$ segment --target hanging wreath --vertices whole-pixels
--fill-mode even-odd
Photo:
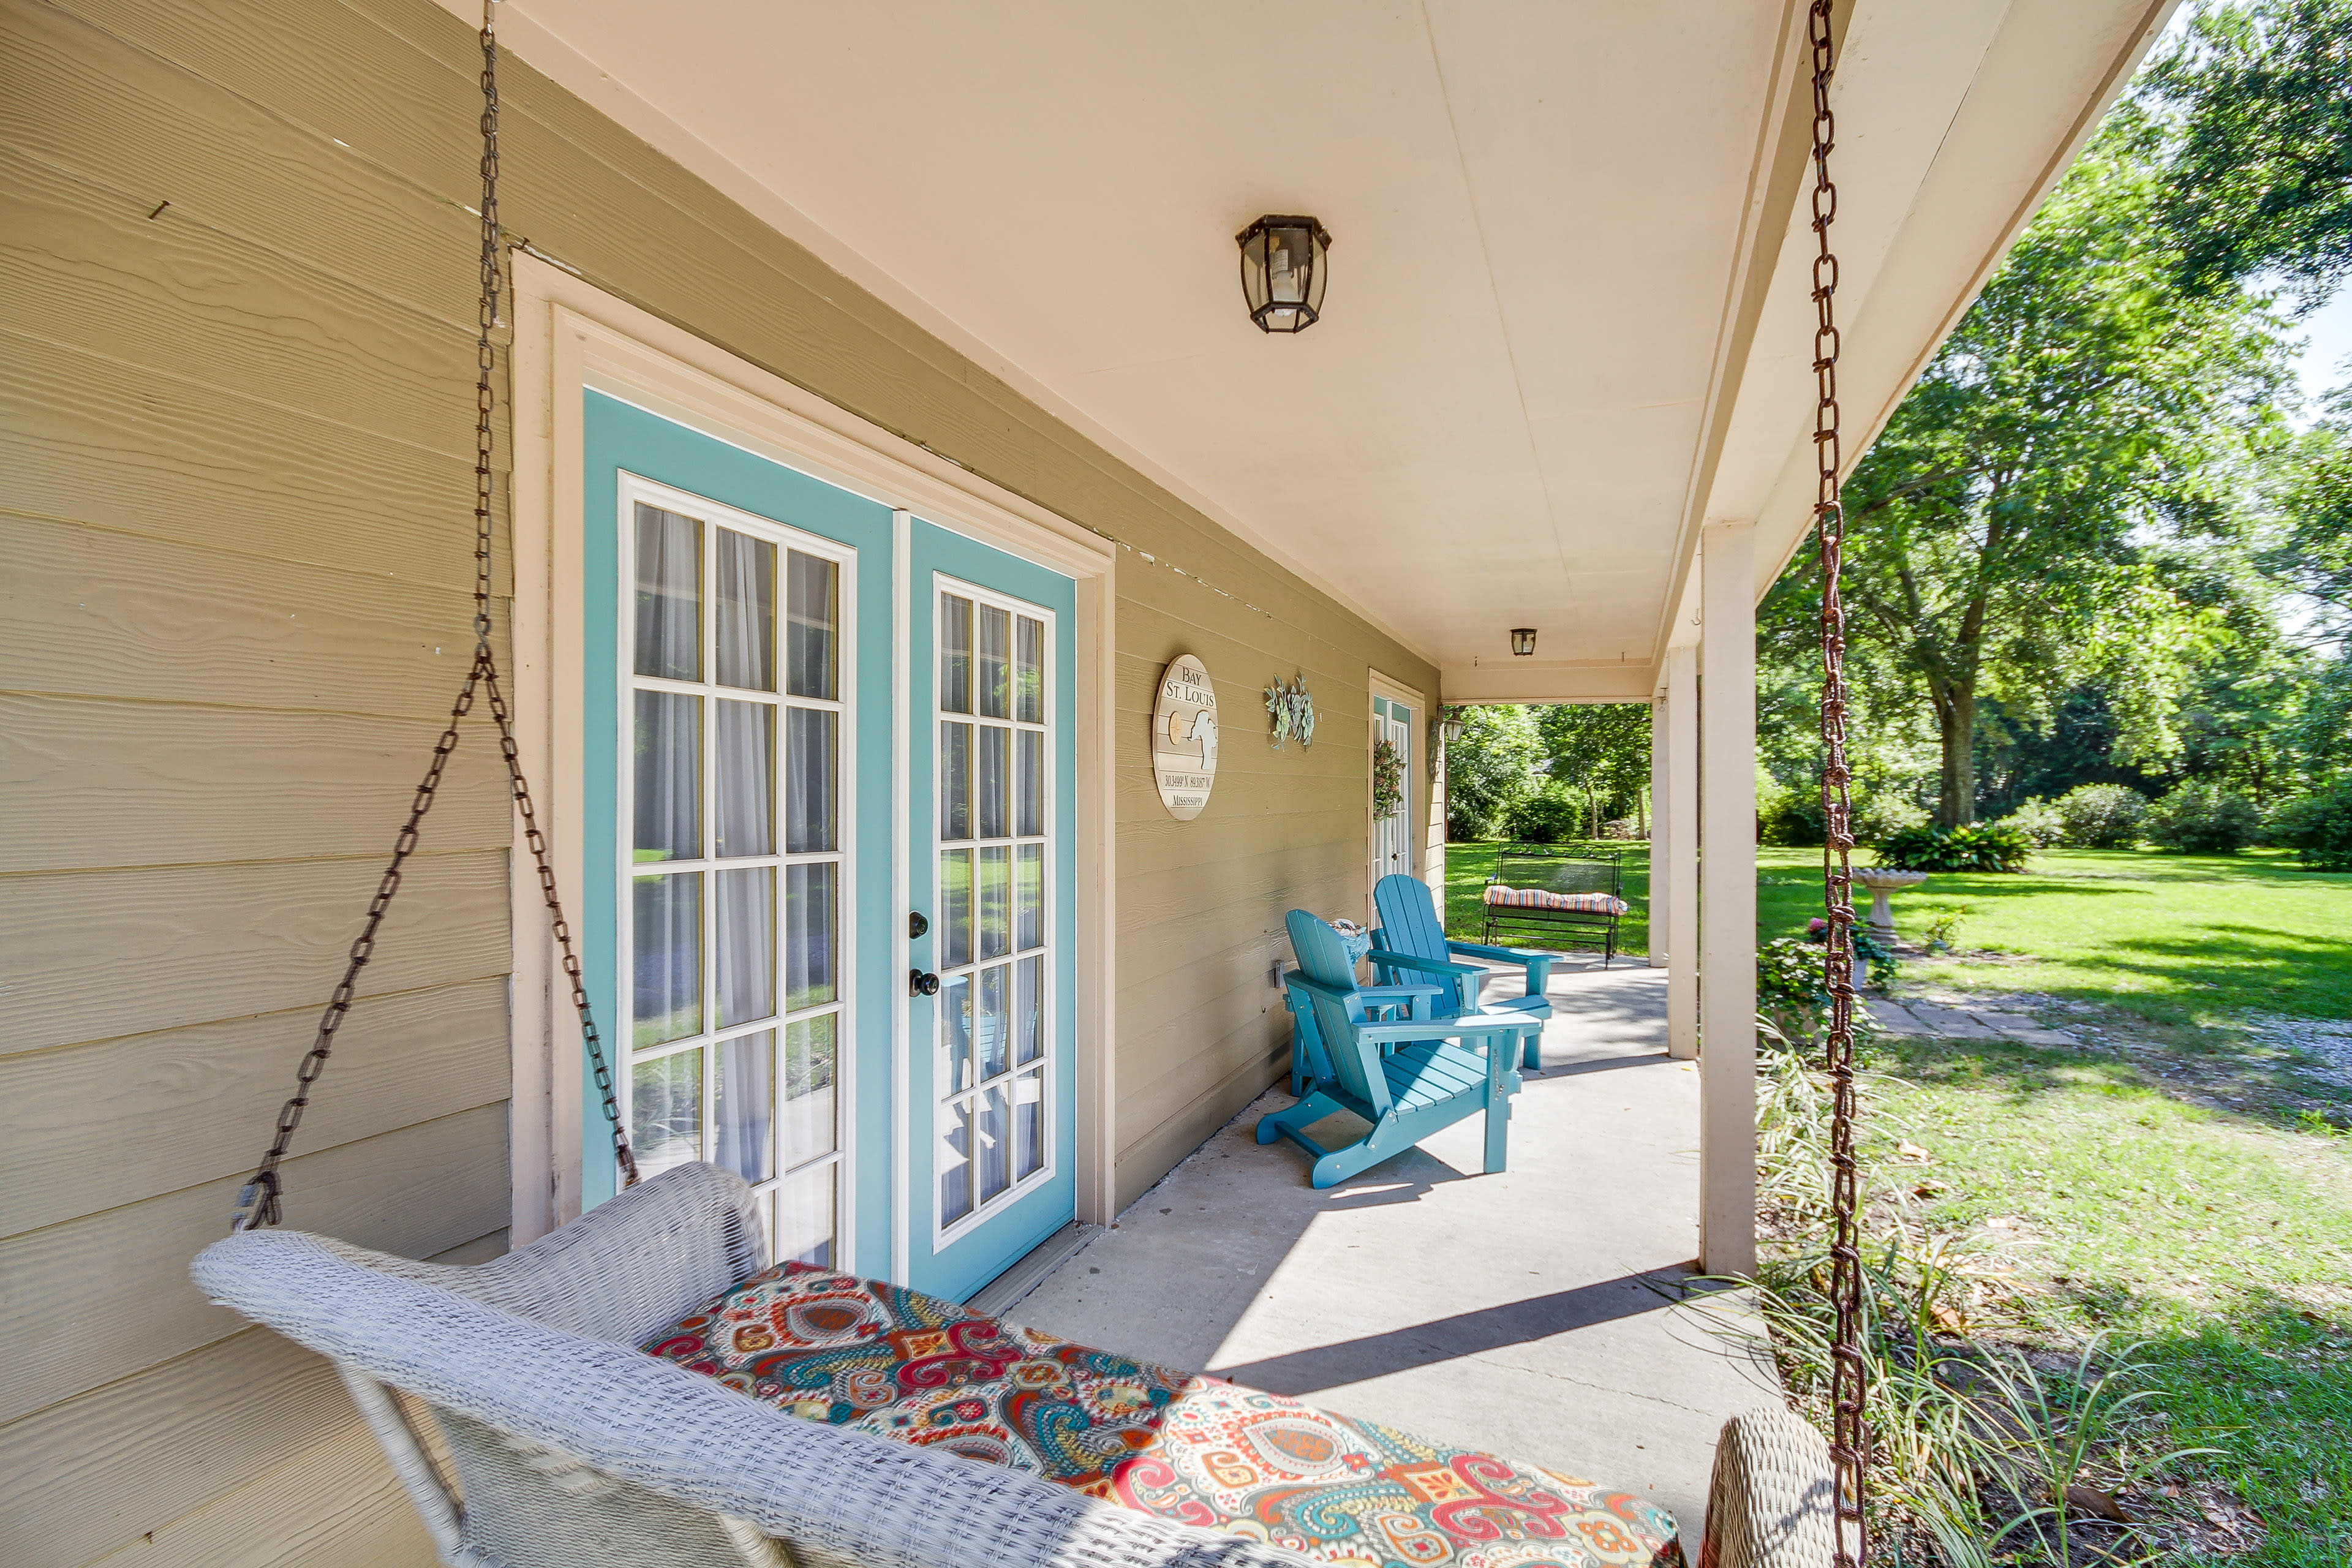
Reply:
[[[1270,745],[1281,750],[1286,739],[1296,737],[1303,747],[1311,747],[1316,721],[1315,704],[1304,683],[1303,673],[1287,685],[1278,679],[1265,690],[1265,706],[1271,719]]]
[[[1376,742],[1372,762],[1373,808],[1375,818],[1385,818],[1399,810],[1404,804],[1404,758],[1399,748],[1390,740],[1384,738]]]

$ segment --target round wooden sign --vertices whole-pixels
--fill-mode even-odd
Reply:
[[[1218,745],[1216,700],[1206,670],[1196,658],[1185,653],[1171,661],[1162,673],[1153,717],[1152,763],[1161,801],[1173,817],[1188,821],[1199,816],[1208,803],[1216,767]]]

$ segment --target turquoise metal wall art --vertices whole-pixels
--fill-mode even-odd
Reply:
[[[1265,705],[1271,720],[1270,742],[1275,749],[1281,749],[1288,739],[1297,738],[1304,748],[1312,744],[1316,721],[1315,704],[1300,674],[1286,685],[1277,679],[1265,691]]]

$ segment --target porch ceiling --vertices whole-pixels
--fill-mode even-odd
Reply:
[[[1803,524],[1803,491],[1789,491],[1811,416],[1804,277],[1789,243],[1804,151],[1796,96],[1799,0],[1691,0],[1673,6],[1521,0],[1102,7],[1069,0],[824,5],[754,0],[505,0],[499,26],[510,47],[982,364],[1389,628],[1444,669],[1448,696],[1641,696],[1672,633],[1701,521],[1764,518],[1766,583]],[[1875,421],[1939,338],[2171,3],[2106,0],[2012,8],[2008,0],[1860,0],[1841,74],[1843,309],[1858,355],[1846,382],[1848,420]],[[1258,333],[1242,308],[1233,233],[1266,212],[1312,211],[1335,233],[1326,320],[1296,339]],[[1509,659],[1507,628],[1541,627],[1538,660]]]

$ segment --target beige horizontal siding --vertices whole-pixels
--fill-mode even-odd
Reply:
[[[9,833],[0,843],[0,1087],[30,1131],[0,1157],[0,1540],[26,1566],[423,1563],[423,1537],[320,1363],[196,1300],[184,1260],[218,1229],[329,987],[465,659],[469,607],[476,52],[470,31],[428,0],[0,0],[0,548],[15,570],[0,586],[0,723]],[[504,220],[595,284],[1117,541],[1118,1191],[1131,1198],[1279,1073],[1287,1025],[1266,975],[1288,907],[1360,913],[1366,890],[1367,688],[1371,668],[1435,689],[1423,663],[512,58],[504,68]],[[294,1220],[394,1249],[488,1257],[505,1245],[509,817],[491,749],[477,731],[462,746],[290,1171]],[[1218,682],[1225,734],[1216,795],[1193,824],[1167,819],[1150,781],[1146,730],[1159,669],[1178,650],[1201,656]],[[1324,710],[1315,748],[1265,744],[1262,688],[1303,671]],[[510,578],[501,517],[496,591],[503,617]]]

